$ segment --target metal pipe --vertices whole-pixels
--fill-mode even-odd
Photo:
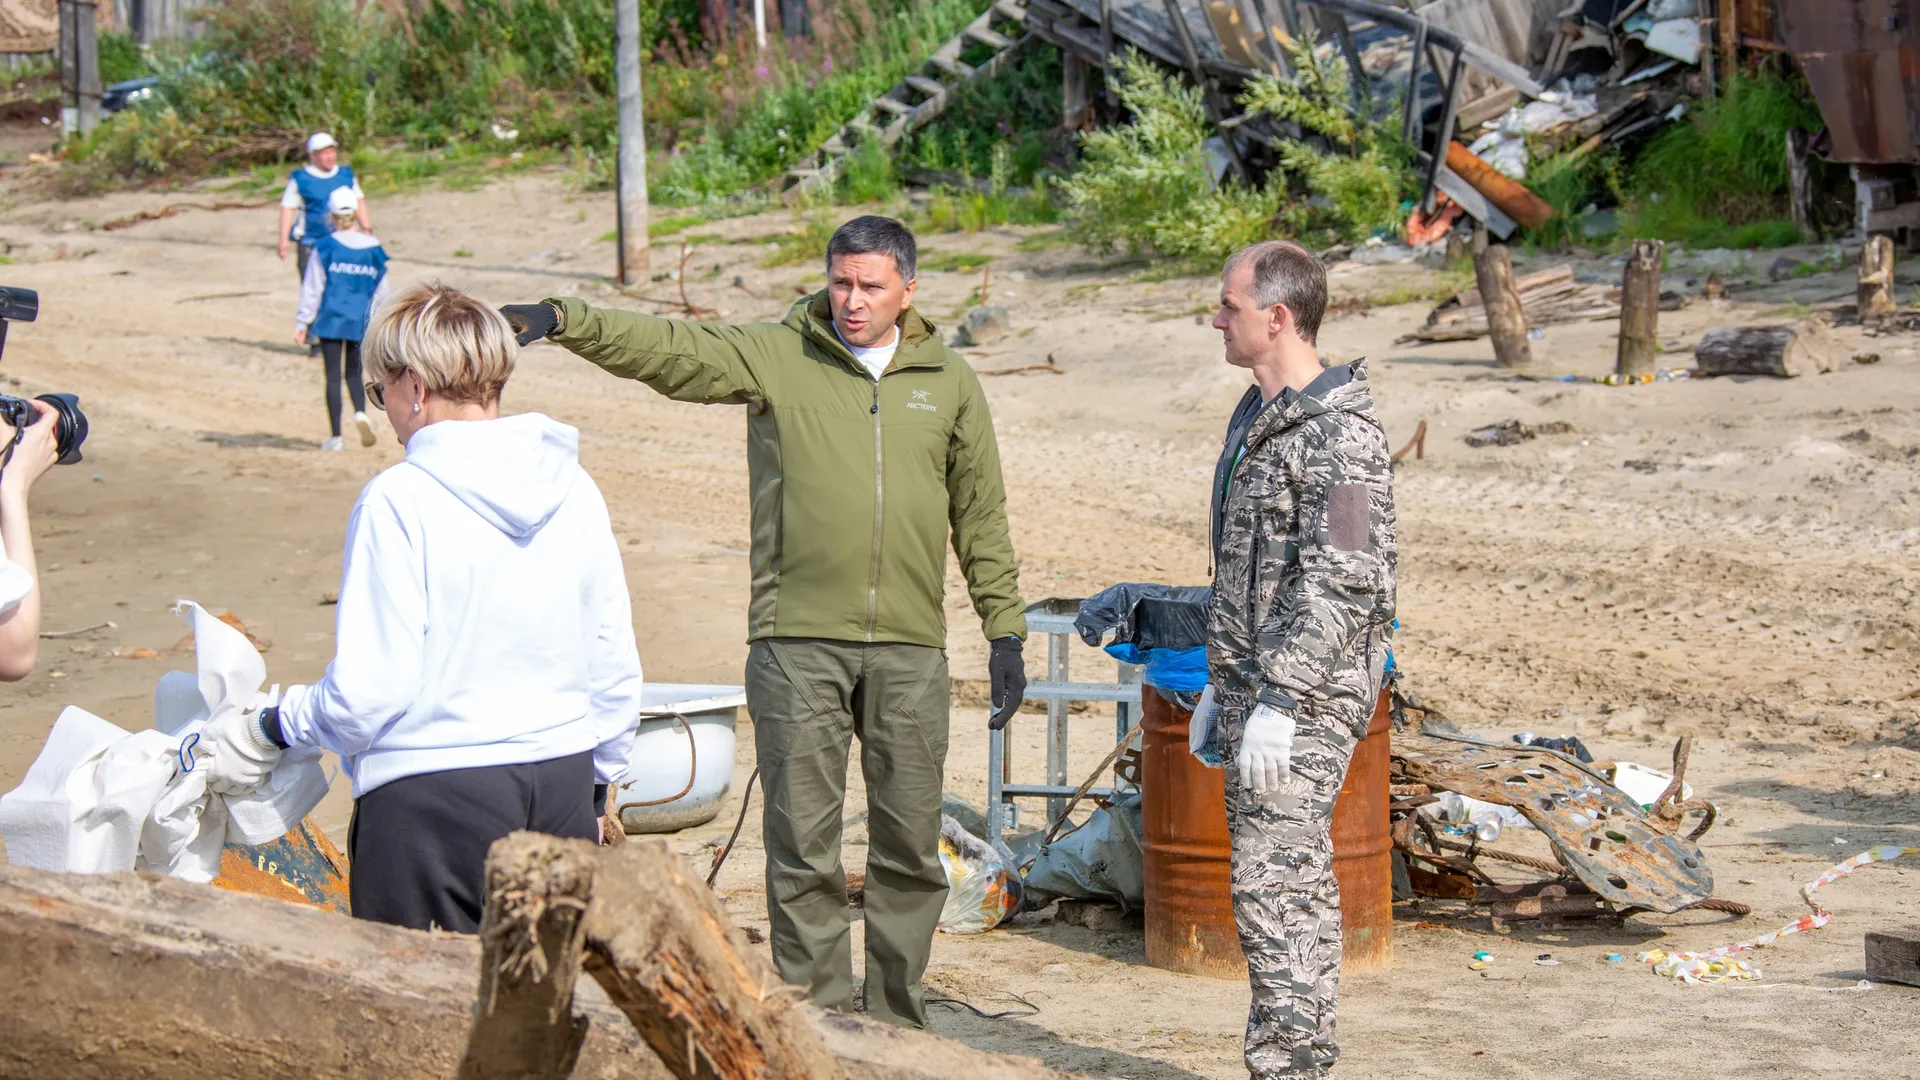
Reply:
[[[1462,53],[1456,52],[1450,75],[1445,88],[1444,104],[1434,150],[1428,164],[1420,205],[1424,213],[1432,213],[1434,206],[1434,193],[1438,170],[1447,155],[1453,139],[1453,129],[1456,123],[1460,84],[1464,73],[1464,58]]]
[[[1419,140],[1417,123],[1420,110],[1422,65],[1426,50],[1427,24],[1422,20],[1413,32],[1413,45],[1411,53],[1407,89],[1403,102],[1402,134],[1404,142],[1410,146],[1417,146]]]
[[[1545,89],[1532,78],[1524,68],[1444,27],[1429,24],[1418,15],[1369,0],[1293,0],[1299,3],[1340,11],[1348,15],[1368,19],[1415,34],[1422,27],[1426,27],[1426,37],[1435,43],[1464,55],[1466,64],[1513,86],[1529,96],[1539,96]]]

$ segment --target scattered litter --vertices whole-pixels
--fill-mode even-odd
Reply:
[[[1856,363],[1864,365],[1874,364],[1880,362],[1881,356],[1877,353],[1870,352],[1853,355],[1853,359]]]
[[[1420,816],[1446,824],[1445,831],[1457,835],[1471,834],[1483,843],[1494,842],[1505,828],[1533,828],[1532,824],[1516,809],[1482,801],[1450,792],[1438,792],[1435,801],[1422,806],[1416,811]]]
[[[1595,759],[1578,737],[1538,737],[1530,732],[1522,732],[1512,736],[1512,741],[1524,746],[1533,746],[1566,754],[1583,763],[1592,763]]]
[[[1464,440],[1469,447],[1510,446],[1545,435],[1569,434],[1573,429],[1570,423],[1559,421],[1535,425],[1528,425],[1516,419],[1509,419],[1498,424],[1478,429],[1464,436]]]
[[[981,933],[993,929],[1021,907],[1023,884],[1012,854],[970,834],[952,817],[943,814],[939,846],[940,858],[946,872],[949,891],[938,922],[940,931],[955,934]]]
[[[130,648],[115,648],[111,655],[118,659],[140,660],[160,658],[161,654],[156,650],[145,647],[134,647]]]
[[[1536,327],[1528,330],[1528,339],[1536,341],[1545,339],[1545,329]]]
[[[1831,842],[1834,845],[1838,846],[1845,845],[1847,842],[1846,838],[1842,837],[1834,837]]]
[[[1812,895],[1820,888],[1870,863],[1889,861],[1907,855],[1920,854],[1920,848],[1889,845],[1875,846],[1834,866],[1801,888],[1801,897],[1812,911],[1778,930],[1758,937],[1704,952],[1667,953],[1658,949],[1638,954],[1637,960],[1652,964],[1654,973],[1689,984],[1737,979],[1750,980],[1759,978],[1761,973],[1742,960],[1732,959],[1736,954],[1775,944],[1783,936],[1821,928],[1831,921],[1833,913],[1817,904]]]
[[[1552,958],[1550,954],[1542,954],[1533,962],[1537,966],[1560,966],[1560,961]]]
[[[1610,780],[1615,786],[1644,808],[1650,808],[1671,783],[1673,778],[1670,773],[1629,762],[1618,762],[1614,766]],[[1680,797],[1683,801],[1693,798],[1693,787],[1683,781]]]
[[[1619,963],[1623,961],[1623,956],[1619,953],[1608,953],[1604,955],[1604,960],[1609,963]]]
[[[1494,957],[1490,952],[1484,951],[1476,951],[1473,955],[1474,960],[1491,961]]]

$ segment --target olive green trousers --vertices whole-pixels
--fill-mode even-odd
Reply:
[[[806,988],[814,1001],[827,1008],[852,1010],[851,920],[841,848],[851,739],[858,735],[867,790],[869,847],[865,888],[866,1012],[878,1020],[924,1028],[925,1006],[921,983],[948,885],[938,852],[944,762],[948,746],[949,691],[945,650],[921,645],[767,637],[751,643],[745,681],[765,802],[763,812],[771,948],[776,967],[785,982]]]

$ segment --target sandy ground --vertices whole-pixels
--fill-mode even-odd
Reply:
[[[1414,302],[1330,317],[1321,338],[1330,360],[1365,356],[1395,445],[1427,420],[1426,455],[1399,470],[1401,658],[1412,688],[1476,731],[1581,735],[1602,755],[1661,765],[1679,733],[1700,735],[1690,779],[1727,814],[1705,841],[1721,895],[1753,904],[1748,920],[1709,914],[1634,918],[1625,931],[1495,936],[1485,918],[1429,902],[1401,905],[1391,969],[1348,975],[1341,1003],[1342,1077],[1644,1075],[1690,1068],[1755,1077],[1912,1075],[1920,1039],[1911,1017],[1920,989],[1860,985],[1864,932],[1920,922],[1920,868],[1875,865],[1824,892],[1836,923],[1760,955],[1764,985],[1683,989],[1630,962],[1638,947],[1705,948],[1770,929],[1800,912],[1797,885],[1872,843],[1920,844],[1919,642],[1920,358],[1911,335],[1844,339],[1882,359],[1792,381],[1729,379],[1620,388],[1553,379],[1611,370],[1614,323],[1554,326],[1534,346],[1538,376],[1496,370],[1487,343],[1396,347],[1428,305]],[[41,290],[41,320],[15,328],[0,376],[9,392],[79,391],[94,422],[85,464],[58,470],[34,494],[49,629],[116,627],[47,643],[34,677],[0,690],[0,790],[17,783],[62,704],[76,704],[132,728],[148,724],[154,679],[192,657],[168,652],[184,631],[168,608],[178,596],[236,612],[265,640],[271,680],[312,680],[331,656],[334,590],[346,513],[361,484],[401,455],[386,431],[374,449],[312,453],[325,432],[318,365],[291,344],[296,275],[270,249],[274,211],[190,213],[108,232],[99,223],[212,193],[40,202],[16,191],[0,222],[10,262],[0,281]],[[1217,288],[1212,278],[1164,279],[1012,232],[927,237],[925,264],[962,251],[993,255],[992,301],[1012,307],[1014,336],[967,355],[984,372],[1054,359],[1064,373],[986,379],[1005,459],[1011,518],[1027,598],[1078,597],[1119,580],[1205,581],[1205,488],[1226,416],[1246,381],[1224,364],[1203,312]],[[747,507],[740,413],[672,403],[549,347],[527,352],[506,404],[575,423],[624,543],[644,664],[654,680],[737,683],[745,651]],[[992,1021],[936,1009],[935,1031],[1097,1075],[1144,1078],[1237,1077],[1247,988],[1148,968],[1138,931],[1101,933],[1038,914],[990,935],[936,940],[930,984],[993,1011],[1016,993],[1041,1006],[1038,1016]],[[379,201],[372,210],[401,282],[437,277],[503,303],[560,293],[663,311],[610,290],[612,202],[537,174],[470,193],[434,192]],[[775,213],[700,227],[687,278],[691,298],[739,321],[778,316],[818,268],[760,269],[769,242],[795,221]],[[1766,284],[1767,256],[1675,257],[1668,286],[1695,296],[1708,268],[1756,284],[1662,317],[1671,364],[1710,326],[1780,320],[1850,295],[1847,273]],[[979,804],[985,796],[984,708],[956,705],[948,790]],[[1336,296],[1390,298],[1433,283],[1431,270],[1346,263],[1332,274]],[[741,923],[765,928],[753,822],[720,882]],[[984,677],[985,647],[955,576],[947,600],[955,678]],[[1574,430],[1514,447],[1469,449],[1461,434],[1506,419],[1571,422]],[[925,272],[921,309],[952,326],[979,274]],[[1088,714],[1074,734],[1076,779],[1108,748],[1112,721]],[[672,840],[703,862],[738,809],[738,785],[721,819]],[[1041,723],[1017,723],[1021,775],[1039,771]],[[317,816],[341,840],[349,808],[343,780]],[[863,862],[863,805],[849,803],[849,867]],[[1619,273],[1603,257],[1578,264],[1600,280]],[[1076,651],[1079,671],[1109,670],[1095,653]],[[1483,973],[1466,966],[1480,948],[1499,958]],[[114,657],[139,646],[163,651],[159,660]],[[655,267],[670,270],[678,247],[663,242]],[[753,756],[744,724],[737,781]]]

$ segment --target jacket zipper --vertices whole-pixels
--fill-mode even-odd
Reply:
[[[865,639],[869,643],[873,642],[877,619],[877,587],[880,568],[883,533],[884,490],[883,449],[879,391],[880,387],[879,376],[874,376],[872,405],[875,475],[875,503],[870,571],[868,618]]]

